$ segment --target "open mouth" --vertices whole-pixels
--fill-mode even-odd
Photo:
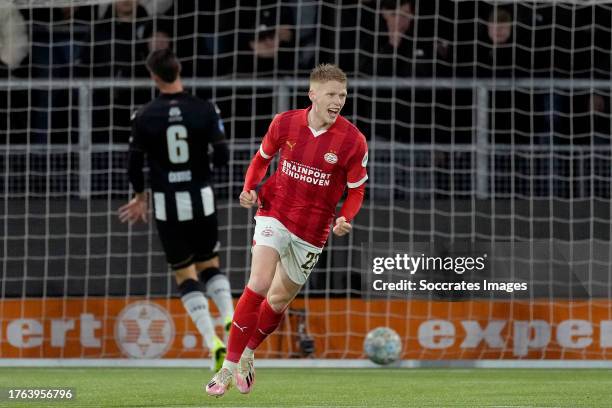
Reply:
[[[328,109],[328,113],[330,117],[335,118],[339,113],[339,109]]]

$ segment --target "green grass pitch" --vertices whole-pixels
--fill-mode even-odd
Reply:
[[[548,407],[612,407],[612,370],[554,369],[301,369],[258,369],[256,386],[250,395],[240,395],[234,387],[223,398],[215,399],[205,395],[203,385],[211,376],[211,372],[201,369],[159,368],[142,369],[94,368],[0,368],[0,387],[26,388],[31,387],[70,387],[76,389],[76,399],[69,402],[29,402],[19,403],[0,401],[0,406],[15,407],[293,407]]]

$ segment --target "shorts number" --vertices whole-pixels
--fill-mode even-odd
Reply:
[[[312,269],[318,260],[320,253],[308,252],[306,256],[307,260],[301,266],[301,267],[305,273],[309,273]]]
[[[169,159],[172,163],[186,163],[189,159],[189,149],[187,141],[187,129],[182,125],[173,125],[167,128],[167,143]]]

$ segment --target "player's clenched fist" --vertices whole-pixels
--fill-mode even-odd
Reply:
[[[338,236],[342,236],[347,234],[348,233],[352,230],[352,228],[351,224],[347,222],[345,217],[342,216],[337,218],[335,224],[333,228],[333,233]]]
[[[242,191],[239,197],[240,203],[241,206],[245,208],[250,208],[257,203],[257,194],[255,190],[252,190],[248,191]]]

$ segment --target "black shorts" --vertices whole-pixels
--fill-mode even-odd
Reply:
[[[177,222],[179,221],[171,222],[156,220],[159,236],[166,255],[167,261],[173,270],[184,268],[196,262],[201,262],[209,260],[217,256],[219,247],[218,236],[218,225],[216,212],[210,216],[187,221]]]

